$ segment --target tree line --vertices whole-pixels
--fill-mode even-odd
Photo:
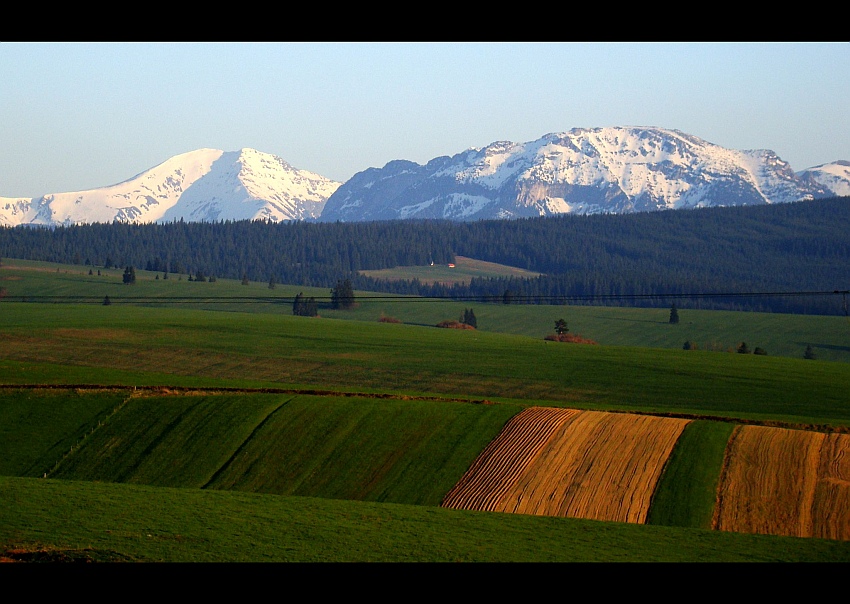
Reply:
[[[784,312],[836,314],[844,311],[834,297],[781,296],[744,298],[737,294],[752,292],[818,292],[850,289],[850,239],[846,235],[850,219],[850,197],[796,203],[652,212],[624,215],[561,216],[469,222],[438,220],[408,220],[344,223],[225,221],[212,223],[100,224],[54,227],[0,227],[0,257],[113,267],[132,267],[177,274],[210,275],[226,278],[332,288],[348,279],[354,288],[390,293],[477,299],[507,303],[669,305],[670,300],[653,297],[707,294],[711,297],[678,299],[679,306]],[[362,276],[360,270],[452,263],[460,255],[544,273],[538,278],[476,278],[466,285],[423,284],[417,280],[393,281]]]

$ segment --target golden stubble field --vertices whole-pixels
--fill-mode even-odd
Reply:
[[[730,439],[720,483],[713,528],[729,531],[850,540],[850,435],[824,433],[760,426],[738,426]]]
[[[678,438],[690,420],[630,414],[533,407],[513,417],[443,500],[442,506],[459,509],[580,518],[645,524],[654,492]],[[842,540],[850,540],[850,435],[758,426],[737,426],[728,443],[720,476],[712,528],[717,530]]]
[[[444,500],[445,507],[638,523],[645,523],[654,489],[672,449],[688,420],[603,412],[531,408],[517,415],[490,445]]]

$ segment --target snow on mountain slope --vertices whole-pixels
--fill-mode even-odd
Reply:
[[[724,205],[788,202],[836,195],[831,189],[811,178],[799,178],[785,161],[769,150],[741,151],[726,149],[680,131],[651,127],[605,127],[554,133],[528,143],[496,142],[482,149],[469,149],[452,157],[438,157],[423,166],[409,162],[392,162],[382,169],[371,168],[354,176],[330,197],[321,216],[322,221],[409,218],[442,218],[460,220],[521,217],[565,213],[616,213]]]
[[[381,168],[367,168],[343,184],[292,166],[277,156],[246,148],[236,152],[202,149],[179,155],[122,183],[88,191],[50,194],[36,199],[0,198],[0,225],[54,225],[118,221],[127,223],[263,219],[273,221],[299,220],[354,221],[429,218],[460,220],[502,219],[559,214],[621,213],[714,206],[780,203],[850,194],[850,162],[839,161],[796,172],[771,150],[730,150],[677,130],[652,127],[576,128],[523,143],[500,141],[481,149],[471,148],[455,155],[436,157],[424,165],[404,160],[393,160]]]
[[[836,196],[850,196],[850,161],[838,161],[806,169],[798,174],[802,176],[807,176],[831,190]]]
[[[200,221],[267,219],[272,221],[299,220],[318,217],[327,199],[341,184],[308,171],[297,170],[278,157],[251,149],[232,152],[210,149],[202,149],[172,157],[161,164],[130,179],[112,186],[86,191],[53,194],[33,199],[0,198],[0,224],[11,225],[25,224],[60,225],[115,221],[131,223],[169,222],[173,220]]]

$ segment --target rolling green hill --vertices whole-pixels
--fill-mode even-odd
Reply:
[[[716,474],[718,448],[732,423],[750,422],[834,431],[850,430],[850,363],[773,353],[803,340],[802,331],[816,333],[842,351],[841,317],[779,316],[711,311],[682,311],[679,325],[666,323],[668,309],[624,309],[475,305],[479,330],[436,329],[437,320],[457,317],[465,304],[446,301],[400,301],[358,292],[358,307],[350,311],[321,310],[319,318],[291,316],[292,295],[320,290],[220,280],[209,284],[157,278],[140,270],[136,286],[122,286],[119,274],[88,275],[82,267],[14,264],[4,259],[0,277],[9,294],[0,304],[0,509],[0,548],[62,551],[102,559],[165,560],[509,560],[513,561],[590,560],[850,560],[850,543],[723,533],[705,530],[705,488]],[[511,416],[530,404],[678,415],[700,419],[685,433],[654,505],[654,522],[672,526],[644,526],[439,509],[440,499]],[[733,346],[743,330],[760,324],[750,345],[768,348],[767,356],[680,348],[683,332],[668,333],[687,327]],[[597,345],[561,344],[542,339],[562,315],[574,331],[601,342]],[[379,323],[380,314],[398,316],[404,324]]]

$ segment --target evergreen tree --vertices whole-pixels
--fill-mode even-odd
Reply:
[[[271,289],[275,289],[276,285],[275,280],[273,276],[271,276],[268,283],[268,288]]]
[[[131,284],[131,285],[136,283],[136,277],[135,270],[133,266],[127,266],[123,274],[123,283],[126,284]]]
[[[349,309],[353,307],[355,302],[353,287],[350,279],[345,279],[344,281],[338,280],[336,287],[331,290],[331,300],[332,308],[337,309]]]
[[[677,308],[674,302],[670,308],[669,324],[679,324],[679,317]]]
[[[247,273],[243,273],[241,284],[246,286],[249,285],[249,281],[247,275]]]
[[[737,353],[744,354],[749,354],[750,350],[745,342],[741,342],[736,349]]]
[[[302,293],[299,292],[295,297],[293,304],[293,315],[298,316],[303,316],[303,309],[304,305]]]
[[[111,301],[108,295],[104,297],[103,304],[104,305],[111,305]]]
[[[318,306],[317,302],[314,297],[311,296],[307,301],[305,308],[305,316],[315,317],[318,316]]]
[[[471,308],[469,309],[465,309],[461,317],[461,323],[468,325],[474,328],[477,328],[477,319],[475,316],[474,312]]]
[[[809,360],[814,360],[816,359],[816,355],[811,345],[810,344],[806,347],[803,358]]]

